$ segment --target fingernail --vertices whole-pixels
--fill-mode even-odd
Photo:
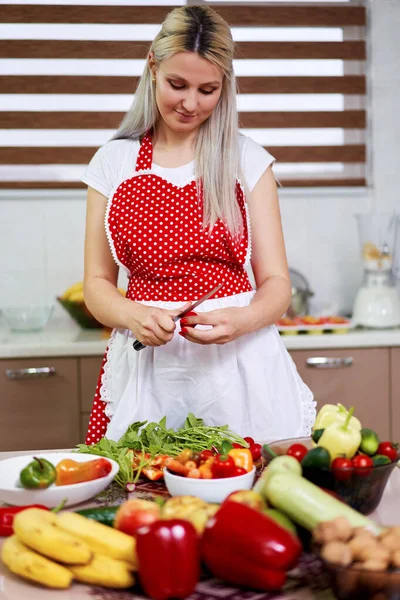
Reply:
[[[179,332],[180,335],[184,337],[185,337],[186,333],[187,335],[187,330],[186,328],[182,328]]]
[[[182,318],[180,321],[181,326],[183,326],[187,325],[187,320],[186,318]]]

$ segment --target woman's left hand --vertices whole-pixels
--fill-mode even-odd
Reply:
[[[228,307],[185,317],[180,322],[181,330],[179,333],[186,339],[191,342],[204,345],[207,344],[225,344],[251,331],[250,323],[249,306],[245,307]],[[202,325],[209,326],[209,329],[194,328],[195,325]]]

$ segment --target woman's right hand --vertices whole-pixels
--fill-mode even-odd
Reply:
[[[140,303],[135,303],[135,309],[130,316],[128,326],[135,336],[143,345],[153,347],[164,345],[172,340],[176,326],[176,322],[172,319],[188,307],[190,304],[189,302],[178,309],[172,310],[163,309],[158,307],[144,305]]]

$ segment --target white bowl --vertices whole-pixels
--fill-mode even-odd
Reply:
[[[49,453],[40,452],[30,455],[22,455],[0,461],[0,500],[6,503],[20,506],[34,504],[42,504],[50,508],[56,507],[66,498],[66,507],[88,500],[102,491],[110,484],[119,470],[119,464],[107,458],[112,465],[112,469],[107,476],[91,481],[62,486],[52,485],[45,489],[25,489],[19,486],[19,477],[21,470],[27,466],[33,460],[34,456],[48,460],[55,466],[62,460],[71,459],[81,463],[100,458],[91,454],[75,453],[59,453],[55,452]]]
[[[213,479],[198,479],[175,475],[170,472],[166,469],[164,471],[164,477],[166,486],[171,496],[190,495],[198,497],[207,502],[220,503],[231,493],[240,490],[247,490],[252,488],[255,476],[255,467],[253,466],[252,470],[245,474],[234,477]]]

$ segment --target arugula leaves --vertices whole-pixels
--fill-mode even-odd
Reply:
[[[219,449],[224,439],[247,446],[246,442],[237,434],[229,430],[228,425],[218,426],[206,426],[202,418],[197,418],[193,413],[189,413],[186,418],[183,427],[176,430],[167,427],[167,419],[165,415],[159,422],[137,421],[130,425],[125,433],[118,442],[103,438],[97,443],[93,445],[87,445],[81,444],[77,446],[78,452],[95,454],[115,460],[120,465],[120,470],[115,479],[123,488],[128,483],[135,482],[140,475],[140,471],[148,461],[141,461],[137,468],[133,463],[133,451],[138,451],[152,455],[161,454],[176,456],[186,448],[199,452],[205,449],[210,449],[214,446]]]

